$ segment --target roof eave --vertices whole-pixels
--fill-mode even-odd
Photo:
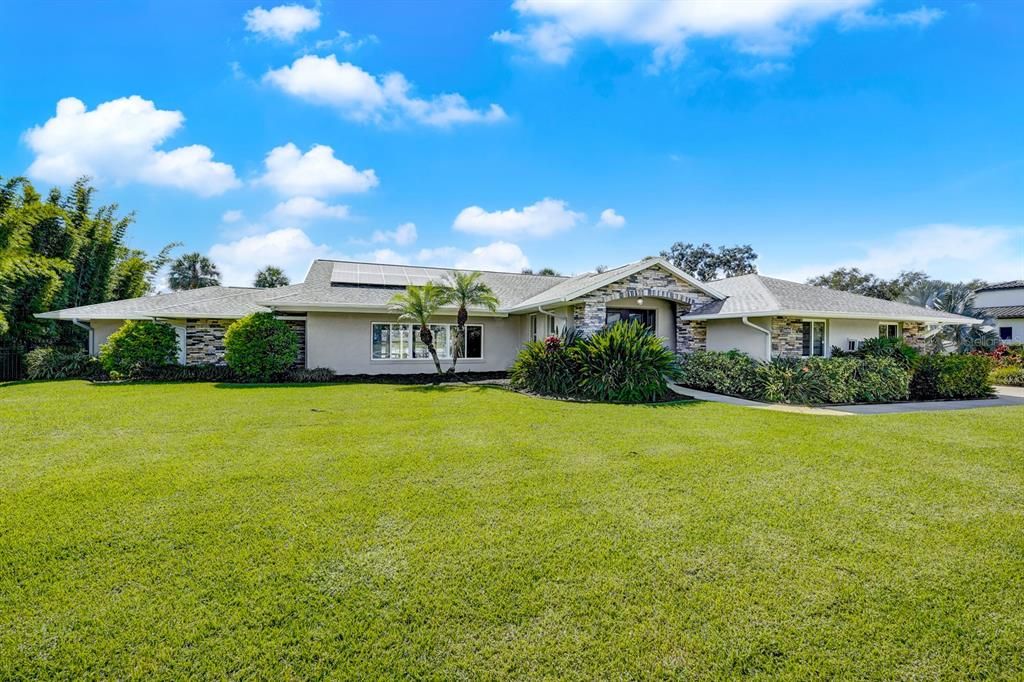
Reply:
[[[917,322],[933,324],[983,324],[983,320],[963,316],[945,317],[922,315],[871,313],[778,309],[730,313],[686,315],[684,319],[694,320],[737,319],[744,317],[770,317],[778,316],[835,319],[886,320]]]
[[[397,314],[385,305],[320,304],[295,304],[261,303],[275,312],[314,312],[388,314],[392,315]],[[473,317],[507,318],[509,313],[501,310],[494,312],[483,310],[470,309],[469,314]],[[458,308],[443,308],[438,310],[437,315],[456,316],[458,312]]]

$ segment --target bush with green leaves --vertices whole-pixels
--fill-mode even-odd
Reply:
[[[912,373],[895,357],[866,357],[860,359],[856,367],[851,388],[852,398],[849,402],[868,403],[880,403],[904,401],[909,397],[909,389]]]
[[[890,337],[865,338],[860,348],[855,351],[844,351],[833,345],[831,355],[834,358],[848,357],[859,358],[888,358],[894,360],[906,369],[910,369],[916,359],[921,354],[918,350],[906,343],[902,339]]]
[[[324,383],[333,382],[337,376],[332,368],[308,368],[292,369],[286,372],[281,378],[282,381],[288,383]]]
[[[1014,386],[1024,386],[1024,367],[1006,366],[993,368],[989,374],[990,382],[997,385]]]
[[[578,368],[575,359],[569,351],[579,340],[579,336],[574,334],[570,336],[564,334],[560,336],[552,336],[542,341],[528,342],[520,351],[509,372],[510,383],[514,388],[541,395],[565,397],[574,397],[577,393]]]
[[[654,402],[668,393],[668,381],[679,378],[679,365],[674,353],[647,327],[638,321],[615,324],[581,340],[569,349],[568,353],[574,359],[578,372],[576,386],[579,395],[587,399],[626,403]]]
[[[286,323],[274,317],[273,313],[253,313],[236,321],[228,327],[224,337],[225,359],[229,367],[246,381],[267,382],[274,380],[292,367],[298,358],[299,347],[297,335]]]
[[[726,352],[712,351],[696,351],[683,355],[680,361],[680,374],[678,383],[683,386],[723,394],[751,398],[758,396],[757,369],[759,363],[748,355],[736,350]]]
[[[800,404],[815,404],[827,402],[828,393],[822,377],[813,372],[807,362],[800,358],[777,358],[758,367],[757,376],[759,387],[759,398],[769,402]]]
[[[90,379],[100,377],[104,372],[97,359],[89,355],[85,350],[79,349],[72,350],[48,347],[35,349],[26,354],[25,359],[27,377],[32,380],[81,379]]]
[[[177,364],[151,368],[133,378],[149,381],[238,383],[242,380],[235,371],[224,365],[204,364],[182,365]]]
[[[140,320],[128,320],[110,336],[100,349],[99,360],[105,370],[115,376],[134,378],[160,367],[176,363],[178,355],[178,342],[175,329],[167,324],[157,322]]]
[[[984,355],[954,355],[930,355],[922,356],[915,362],[913,376],[910,387],[911,397],[916,400],[943,399],[972,399],[988,397],[993,393],[990,372],[992,368],[992,360]]]

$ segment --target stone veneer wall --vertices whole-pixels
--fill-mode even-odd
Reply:
[[[771,335],[772,357],[802,357],[803,331],[801,318],[779,317],[773,317],[771,321]]]
[[[692,285],[660,267],[653,266],[588,293],[580,298],[573,306],[573,316],[574,326],[584,333],[594,333],[605,326],[607,303],[618,299],[643,297],[669,300],[675,302],[676,316],[676,352],[706,349],[706,322],[682,319],[693,305],[702,305],[713,300]]]
[[[186,324],[186,365],[205,364],[225,365],[224,354],[224,336],[227,329],[235,320],[231,319],[187,319]],[[296,334],[299,342],[299,353],[294,367],[304,369],[306,361],[306,320],[284,320]]]
[[[921,352],[925,352],[926,348],[925,339],[926,326],[922,323],[912,322],[902,322],[902,338],[904,342]]]

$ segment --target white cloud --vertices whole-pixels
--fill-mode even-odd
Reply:
[[[300,5],[281,5],[268,10],[258,7],[248,11],[244,16],[245,25],[247,30],[265,37],[290,42],[300,33],[318,28],[320,24],[320,14],[318,9],[305,7]]]
[[[236,209],[225,211],[222,215],[221,221],[227,224],[236,223],[244,219],[244,215],[243,211]]]
[[[585,218],[584,214],[569,210],[566,201],[546,198],[520,210],[512,209],[489,212],[478,206],[470,206],[460,211],[453,224],[453,228],[463,232],[500,237],[547,237],[570,229]]]
[[[760,78],[786,72],[790,69],[789,65],[783,62],[771,61],[762,61],[750,66],[737,69],[733,72],[737,75],[744,78]]]
[[[840,21],[840,29],[845,30],[902,27],[906,26],[924,28],[942,18],[946,13],[942,10],[922,6],[914,10],[895,13],[888,13],[882,12],[868,13],[861,9],[849,11],[843,14]]]
[[[834,262],[789,269],[782,267],[774,271],[781,278],[799,281],[842,267],[855,267],[882,277],[892,277],[905,270],[918,270],[927,272],[931,276],[953,281],[979,278],[994,281],[1023,278],[1024,271],[1024,227],[981,226],[964,226],[952,224],[931,224],[916,228],[897,232],[887,239],[871,243],[847,246],[846,250],[853,251],[855,255]],[[762,271],[773,272],[767,264]]]
[[[315,258],[339,258],[344,257],[326,245],[314,243],[303,230],[296,228],[287,228],[256,235],[245,236],[231,242],[214,244],[207,253],[221,271],[224,285],[251,286],[257,270],[268,265],[274,265],[283,268],[294,283],[302,280],[309,265]]]
[[[622,216],[616,213],[614,209],[608,208],[603,211],[600,215],[599,226],[614,228],[620,228],[625,225],[626,219]]]
[[[516,0],[512,5],[525,23],[520,32],[502,30],[491,35],[493,41],[516,46],[549,63],[565,64],[571,57],[577,43],[594,38],[608,43],[648,46],[652,51],[653,69],[678,65],[685,58],[687,41],[693,38],[727,39],[740,52],[761,55],[786,55],[819,23],[838,19],[843,25],[860,20],[861,24],[882,21],[887,25],[926,25],[940,16],[941,11],[924,8],[895,15],[866,14],[865,10],[874,0],[764,0],[723,2],[719,0],[618,0],[614,2],[591,2],[587,0]]]
[[[320,40],[315,43],[315,49],[320,50],[324,50],[336,47],[347,53],[351,53],[356,51],[367,45],[376,44],[380,41],[376,35],[370,34],[361,38],[355,38],[349,33],[343,30],[339,30],[334,38],[330,39]]]
[[[394,231],[375,231],[372,237],[373,243],[392,242],[399,246],[408,246],[416,242],[417,236],[417,229],[415,224],[411,222],[400,224]]]
[[[82,101],[72,97],[58,101],[55,117],[25,132],[24,140],[37,155],[27,172],[32,177],[55,183],[68,183],[83,175],[91,175],[98,181],[110,180],[119,183],[135,182],[181,188],[207,197],[219,194],[240,185],[231,165],[213,161],[213,151],[203,145],[192,145],[167,151],[155,149],[182,127],[185,118],[180,111],[158,110],[152,101],[135,95],[102,103],[90,112]]]
[[[345,205],[332,205],[318,199],[306,196],[298,196],[289,199],[276,205],[270,212],[269,219],[276,224],[301,225],[313,220],[322,219],[332,219],[343,220],[350,217],[350,208]]]
[[[441,267],[451,267],[462,270],[486,270],[508,272],[518,272],[529,266],[529,260],[518,245],[503,241],[496,242],[467,251],[453,247],[444,247],[420,250],[416,256],[416,262]]]
[[[461,123],[493,123],[505,120],[507,116],[500,106],[492,104],[486,109],[473,109],[462,95],[455,93],[437,95],[428,100],[410,96],[412,87],[402,74],[397,72],[377,77],[348,62],[339,62],[334,54],[323,57],[308,55],[296,59],[292,65],[269,71],[265,74],[263,80],[288,94],[310,102],[334,107],[350,118],[359,121],[385,122],[407,120],[430,126],[445,128]]]
[[[322,197],[340,193],[355,193],[364,192],[378,185],[376,173],[371,169],[361,171],[339,159],[335,158],[332,147],[314,144],[304,155],[293,142],[270,150],[265,159],[266,172],[255,183],[271,187],[281,194],[288,196]]]
[[[365,254],[359,258],[362,260],[369,260],[373,262],[379,263],[401,265],[409,264],[409,258],[390,249],[378,249],[369,254]]]

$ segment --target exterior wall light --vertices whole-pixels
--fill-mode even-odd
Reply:
[[[637,299],[637,305],[643,305],[644,301],[644,300],[642,297]]]

